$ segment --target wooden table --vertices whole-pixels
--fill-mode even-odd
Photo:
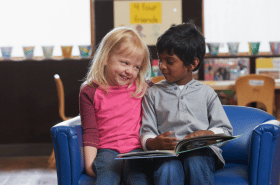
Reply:
[[[230,90],[235,91],[235,81],[199,81],[205,84],[210,86],[211,87],[216,91],[223,90]],[[280,119],[280,80],[278,79],[276,80],[275,81],[275,101],[276,113],[276,117],[279,121]]]

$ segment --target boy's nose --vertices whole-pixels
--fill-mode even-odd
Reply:
[[[159,64],[159,68],[162,72],[162,70],[166,69],[166,64],[165,66],[164,62],[162,62]]]

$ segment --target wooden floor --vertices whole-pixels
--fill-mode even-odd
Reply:
[[[0,185],[57,185],[57,178],[56,169],[50,169],[48,166],[48,162],[49,156],[40,156],[36,157],[32,156],[33,157],[0,157]],[[279,185],[280,185],[280,179],[279,181]]]
[[[40,156],[36,157],[32,156],[33,157],[0,157],[0,185],[42,185],[40,184],[49,185],[57,185],[57,178],[56,169],[50,169],[48,166],[48,160],[49,156]]]

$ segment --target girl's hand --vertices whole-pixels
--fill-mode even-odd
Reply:
[[[96,176],[92,169],[92,166],[88,167],[85,168],[86,174],[92,177],[95,177]]]
[[[198,130],[194,132],[184,137],[186,138],[183,139],[187,139],[199,136],[209,135],[213,135],[215,133],[213,131],[209,130]]]
[[[97,175],[94,173],[92,167],[94,159],[95,160],[97,153],[97,148],[90,146],[85,146],[84,149],[85,166],[85,170],[87,175],[94,177]]]
[[[158,150],[156,149],[163,150],[174,150],[177,143],[178,139],[176,138],[166,137],[169,136],[172,132],[173,131],[169,131],[157,136],[156,138],[151,138],[146,141],[146,145],[147,149],[152,150]]]

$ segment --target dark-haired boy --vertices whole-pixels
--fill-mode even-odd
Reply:
[[[160,82],[149,88],[144,98],[143,105],[144,115],[140,132],[141,141],[142,145],[145,150],[167,150],[174,149],[177,141],[186,138],[203,135],[209,135],[221,133],[228,135],[232,135],[232,127],[226,115],[218,97],[214,90],[208,86],[197,81],[192,78],[192,72],[197,70],[205,55],[205,39],[193,23],[186,23],[169,28],[165,33],[158,38],[156,46],[160,62],[159,67],[166,80]],[[213,145],[212,146],[184,153],[178,157],[162,158],[154,158],[155,166],[154,179],[155,184],[191,184],[195,185],[204,184],[215,184],[213,172],[224,167],[225,162],[223,158],[221,149]]]

